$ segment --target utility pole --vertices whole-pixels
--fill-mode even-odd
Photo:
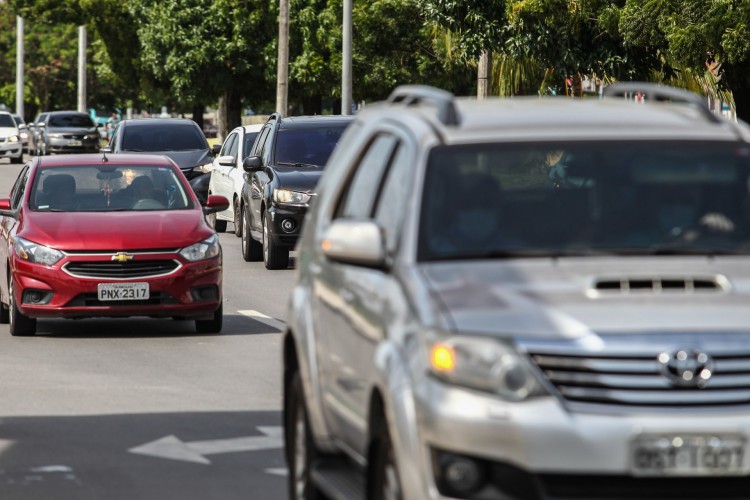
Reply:
[[[478,91],[477,96],[479,100],[485,99],[490,96],[491,90],[491,82],[490,77],[492,72],[491,68],[492,66],[491,53],[488,49],[482,52],[479,60],[478,71]]]
[[[285,117],[288,110],[288,71],[289,49],[289,0],[280,0],[279,23],[278,57],[277,68],[277,84],[276,111]]]
[[[19,16],[16,17],[17,24],[16,33],[17,41],[16,64],[16,114],[23,118],[24,118],[24,20]]]
[[[352,18],[352,0],[343,0],[343,27],[342,70],[342,81],[341,112],[344,116],[352,114]]]
[[[86,53],[87,43],[86,30],[85,26],[78,26],[79,34],[78,61],[78,93],[77,108],[79,112],[87,112],[86,99]]]

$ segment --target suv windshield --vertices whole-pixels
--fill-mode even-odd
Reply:
[[[296,128],[279,130],[276,144],[275,157],[277,164],[299,164],[321,166],[325,166],[332,152],[349,122],[338,124],[332,124],[325,126],[318,126],[314,128]]]
[[[90,116],[83,114],[62,114],[60,115],[52,115],[49,120],[49,127],[77,127],[92,128],[95,126]]]
[[[617,253],[623,255],[746,253],[750,250],[750,148],[735,143],[657,142],[623,142],[534,143],[515,145],[494,145],[440,146],[431,151],[425,182],[420,225],[419,258],[425,260],[521,256],[549,256]]]
[[[5,128],[16,128],[17,126],[10,114],[0,114],[0,127]]]
[[[202,133],[198,127],[189,123],[173,123],[160,125],[148,124],[141,126],[131,124],[125,128],[122,143],[122,151],[148,152],[192,150],[208,149],[208,145]]]

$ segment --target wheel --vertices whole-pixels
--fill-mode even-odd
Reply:
[[[16,304],[14,285],[12,276],[11,276],[9,291],[10,298],[9,311],[9,329],[12,336],[33,336],[36,332],[36,319],[23,315],[18,308]]]
[[[278,247],[269,236],[267,219],[264,215],[263,220],[263,258],[265,266],[268,270],[279,269],[286,269],[289,264],[289,248]]]
[[[8,324],[10,320],[10,312],[9,306],[5,304],[0,302],[0,324]]]
[[[22,155],[16,158],[12,157],[10,157],[10,160],[11,164],[19,164],[23,163],[23,153]]]
[[[403,497],[400,480],[397,468],[391,438],[385,424],[382,419],[377,429],[375,440],[371,448],[368,472],[368,500],[401,500]]]
[[[218,333],[221,331],[223,324],[223,304],[221,304],[218,309],[214,313],[212,319],[208,320],[196,320],[195,323],[196,331],[199,333]]]
[[[226,229],[226,221],[219,220],[216,213],[211,213],[206,216],[206,219],[209,225],[217,232],[224,232]]]
[[[240,202],[239,198],[234,198],[233,222],[234,228],[234,233],[237,237],[241,237],[243,232],[242,221],[242,216]]]
[[[293,375],[289,389],[289,400],[285,406],[285,412],[284,419],[286,440],[285,445],[289,472],[288,479],[289,496],[290,500],[316,500],[322,497],[312,482],[311,477],[311,464],[320,455],[311,436],[299,371]]]
[[[243,230],[242,229],[241,239],[242,253],[243,259],[247,262],[259,261],[263,259],[263,249],[261,244],[252,238],[250,231],[249,219],[246,211],[243,207],[241,210],[241,215]]]

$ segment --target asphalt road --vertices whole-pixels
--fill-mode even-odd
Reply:
[[[187,500],[286,499],[286,466],[281,450],[281,412],[280,332],[295,271],[267,271],[261,263],[245,263],[240,254],[240,239],[228,232],[220,235],[224,256],[224,328],[220,335],[195,334],[194,322],[150,319],[103,320],[40,320],[36,337],[10,337],[7,325],[0,325],[0,500]],[[0,158],[0,197],[7,197],[21,167]]]

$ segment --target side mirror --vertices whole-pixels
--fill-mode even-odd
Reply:
[[[341,219],[333,222],[325,232],[321,245],[322,252],[328,259],[341,263],[368,267],[381,268],[385,266],[385,248],[381,229],[375,222]]]
[[[203,208],[203,212],[207,215],[213,213],[223,211],[229,208],[230,204],[228,199],[224,196],[218,195],[209,195],[207,199],[206,203]]]
[[[18,124],[17,128],[20,130],[22,130],[27,129],[27,125],[25,124]]]
[[[263,166],[261,157],[257,156],[248,156],[243,162],[243,168],[246,172],[250,173],[262,170]]]
[[[38,127],[42,127],[42,128],[46,127],[46,126],[45,122],[40,122],[35,125]]]
[[[112,147],[110,146],[104,146],[106,147],[102,147],[99,149],[100,153],[107,154],[111,154],[112,152]]]
[[[11,208],[11,200],[8,198],[0,199],[0,216],[14,217],[16,216],[15,212]]]
[[[222,144],[214,144],[211,149],[211,151],[214,155],[218,155],[220,153],[222,146]]]
[[[228,155],[224,155],[226,156],[219,156],[218,161],[219,165],[226,166],[235,166],[236,162],[236,158],[234,156]]]

